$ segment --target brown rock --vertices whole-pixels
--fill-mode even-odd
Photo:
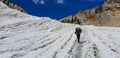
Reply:
[[[118,26],[116,27],[120,26],[120,0],[106,0],[106,1],[103,5],[99,6],[96,7],[92,9],[79,12],[75,15],[73,17],[72,22],[74,22],[72,23],[77,22],[77,25],[79,21],[81,24],[79,25],[87,24],[85,25],[89,25],[93,24],[91,25],[102,26]],[[64,17],[61,21],[65,20],[64,23],[69,23],[70,20],[71,22],[70,18],[65,18],[64,20]],[[74,18],[75,17],[79,18],[78,19]]]
[[[10,2],[8,1],[10,0],[3,0],[1,1],[9,7],[13,9],[15,9],[22,12],[27,13],[25,10],[15,4],[14,4]]]

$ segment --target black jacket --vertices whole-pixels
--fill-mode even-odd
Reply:
[[[75,34],[80,34],[82,32],[81,28],[76,28]]]

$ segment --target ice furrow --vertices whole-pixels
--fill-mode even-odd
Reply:
[[[99,52],[101,57],[99,58],[102,58],[109,57],[109,55],[114,55],[110,57],[112,57],[112,58],[116,58],[116,55],[114,54],[113,53],[109,48],[109,47],[103,44],[101,40],[100,42],[98,35],[97,37],[94,32],[88,32],[91,37],[90,36],[91,41],[89,41],[93,43],[93,44],[97,44],[95,45],[99,48],[97,49],[101,52]],[[105,53],[103,57],[102,54],[102,53]],[[90,30],[92,31],[91,28]],[[101,51],[104,50],[106,51]],[[91,33],[92,33],[92,34],[91,35]],[[98,43],[96,43],[96,42],[97,42]],[[101,45],[101,46],[100,47],[100,45]],[[103,49],[103,47],[104,47],[104,48]],[[108,52],[110,53],[107,53]]]
[[[33,44],[34,45],[32,46],[37,45],[39,46],[36,48],[35,46],[33,50],[35,50],[39,48],[45,47],[46,46],[54,42],[59,38],[62,37],[62,33],[64,32],[59,32],[57,33],[55,35],[55,33],[46,38],[43,38],[45,39],[38,41],[40,42],[35,42],[37,43]],[[58,37],[58,35],[59,35],[59,36]],[[54,37],[55,36],[57,37]],[[40,45],[38,45],[38,44],[39,44]]]
[[[56,55],[55,58],[73,58],[73,57],[70,53],[72,49],[73,47],[74,49],[74,46],[76,38],[73,33],[72,36],[68,42],[66,44],[63,49],[59,50]]]
[[[54,42],[47,46],[43,48],[40,48],[37,50],[29,52],[28,54],[23,57],[24,58],[28,57],[31,58],[30,56],[37,56],[37,57],[41,55],[54,46],[54,44],[58,44],[60,41],[64,39],[64,37],[68,34],[63,34],[63,36]],[[65,32],[65,31],[64,30],[64,32]],[[39,52],[38,53],[38,51],[39,51]],[[34,55],[34,53],[35,53],[35,54]]]
[[[49,57],[50,58],[54,57],[55,52],[61,48],[69,38],[71,34],[69,32],[70,35],[64,37],[62,41],[60,41],[57,45],[59,46],[54,46],[47,51],[43,54],[39,57],[41,58],[46,58],[45,54],[46,56],[46,53]]]
[[[65,48],[67,44],[70,40],[71,38],[72,40],[71,36],[72,38],[73,32],[70,37],[64,44],[60,49],[61,50],[57,50],[54,55],[53,58],[57,58],[57,54],[61,53],[61,51]],[[64,53],[66,52],[68,51],[64,51]],[[63,57],[64,57],[64,56],[63,55]]]
[[[98,38],[101,42],[101,44],[105,45],[110,52],[114,54],[114,57],[116,55],[120,57],[119,55],[120,51],[119,52],[120,48],[119,50],[120,46],[119,43],[115,41],[113,41],[109,39],[108,38],[107,34],[106,36],[104,35],[104,38],[99,36],[102,36],[100,34],[101,34],[105,34],[103,32],[99,31],[97,32],[101,33],[96,35],[95,34],[96,38],[97,36]],[[96,34],[96,32],[93,33]],[[110,42],[107,42],[108,41]]]

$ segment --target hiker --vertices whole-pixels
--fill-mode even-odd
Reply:
[[[77,27],[75,31],[75,33],[77,37],[79,44],[80,42],[80,35],[82,31],[81,28]]]

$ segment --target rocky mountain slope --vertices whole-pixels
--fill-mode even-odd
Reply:
[[[100,6],[98,6],[92,9],[84,11],[78,12],[76,15],[67,17],[60,20],[61,22],[68,23],[83,24],[88,24],[89,25],[90,24],[100,26],[116,26],[120,27],[120,0],[106,0],[104,4]]]
[[[32,16],[10,8],[8,7],[0,1],[0,58],[120,58],[120,35],[119,37],[120,32],[120,28],[118,27],[104,27],[86,26],[82,26],[73,24],[63,23],[56,21],[46,17],[38,17]],[[80,27],[82,28],[81,39],[80,38],[81,43],[78,43],[74,32],[76,27]]]
[[[27,13],[25,10],[15,4],[14,4],[10,2],[8,1],[10,0],[3,0],[1,1],[9,7],[13,9],[15,9],[25,13]]]

